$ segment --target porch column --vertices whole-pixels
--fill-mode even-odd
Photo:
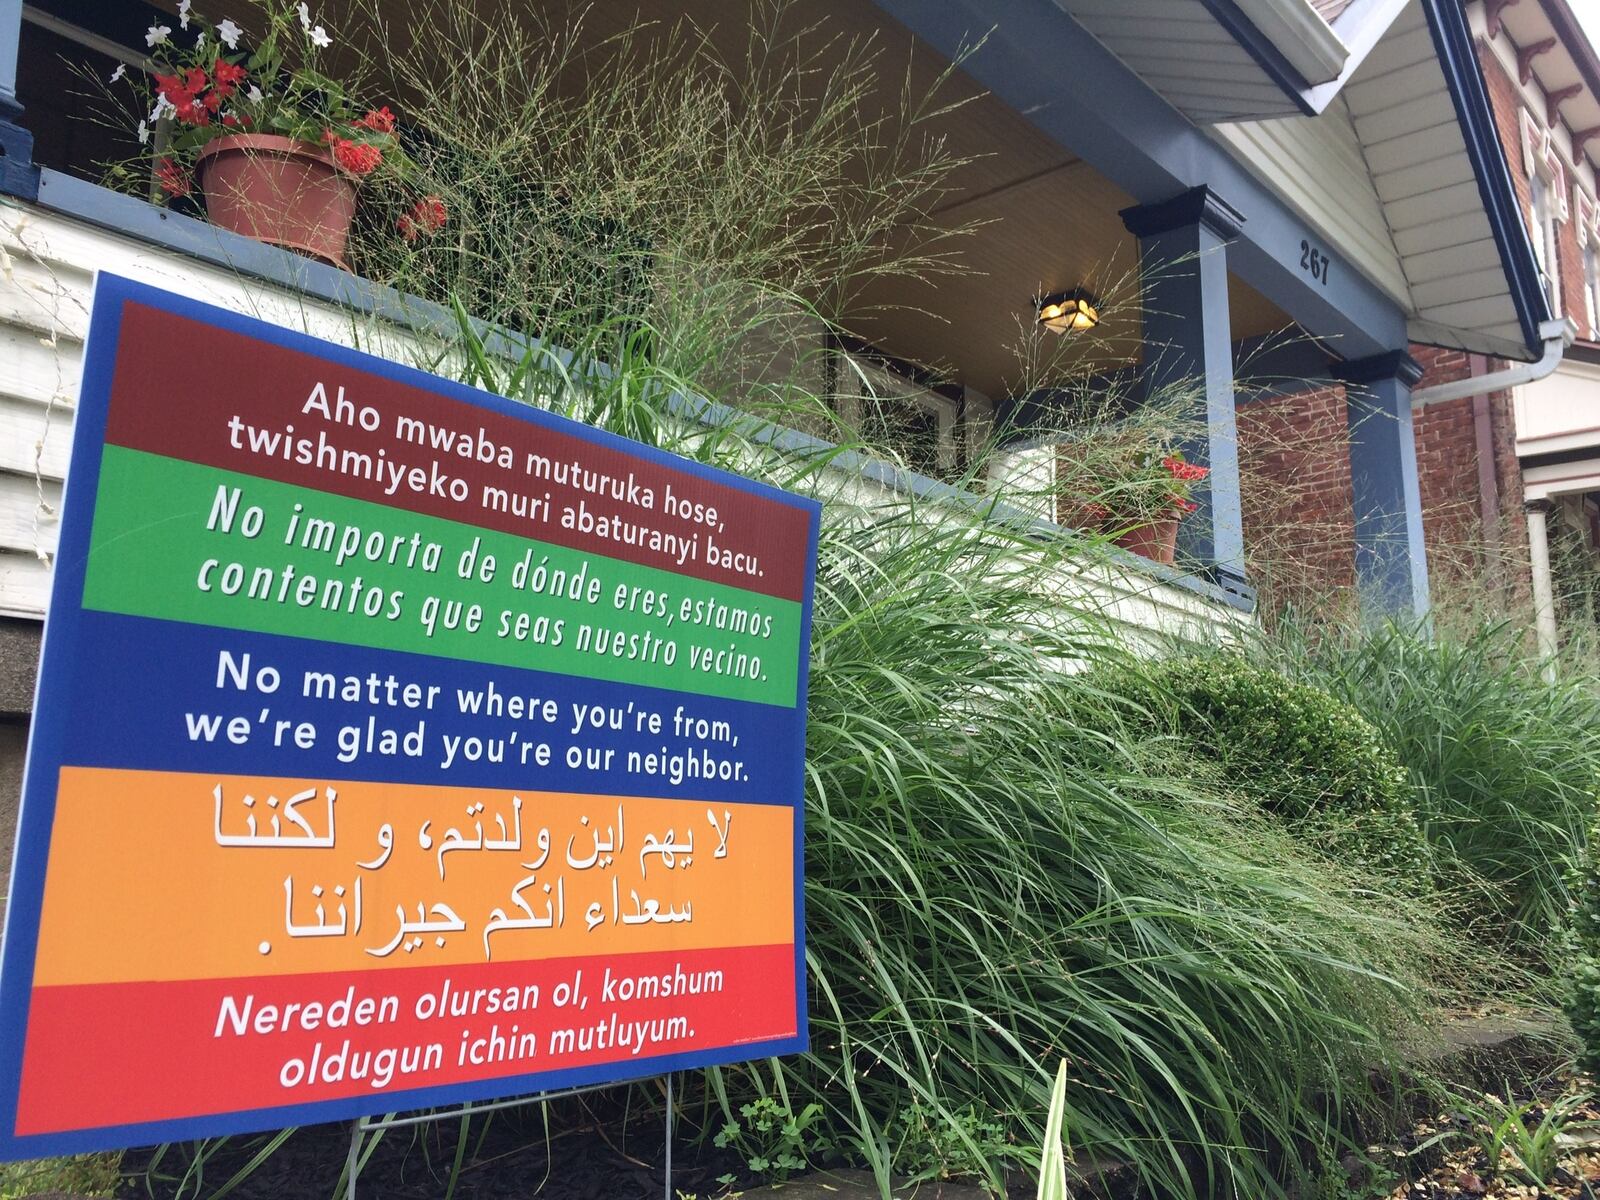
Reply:
[[[1423,370],[1404,350],[1398,350],[1336,365],[1332,374],[1346,384],[1355,535],[1356,574],[1363,610],[1369,617],[1426,616],[1430,603],[1410,392]]]
[[[21,126],[22,107],[16,98],[16,52],[22,39],[22,0],[0,0],[0,192],[30,200],[38,199],[38,168],[34,164],[34,136]]]
[[[0,0],[0,193],[15,195],[28,200],[37,199],[39,173],[32,161],[33,137],[20,123],[22,108],[16,96],[16,77],[22,18],[22,0]]]
[[[1163,202],[1129,208],[1120,213],[1126,227],[1140,240],[1143,347],[1142,379],[1147,397],[1169,388],[1203,384],[1204,431],[1183,447],[1187,459],[1210,468],[1210,476],[1192,495],[1199,508],[1179,525],[1179,550],[1245,607],[1255,596],[1246,582],[1234,402],[1234,384],[1225,247],[1239,232],[1245,218],[1204,185]]]
[[[1532,499],[1524,504],[1529,541],[1531,577],[1537,645],[1541,662],[1541,673],[1547,682],[1555,683],[1558,647],[1558,636],[1549,551],[1547,521],[1555,506],[1550,499]]]

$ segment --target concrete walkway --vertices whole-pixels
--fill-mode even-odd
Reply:
[[[842,1170],[835,1172],[819,1172],[783,1184],[745,1191],[743,1197],[764,1200],[879,1200],[879,1191],[870,1171]],[[894,1188],[893,1200],[989,1200],[989,1194],[981,1188],[968,1184],[933,1183]]]

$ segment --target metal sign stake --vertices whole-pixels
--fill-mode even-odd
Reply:
[[[463,1116],[484,1114],[499,1110],[536,1104],[602,1090],[616,1086],[612,1084],[598,1084],[545,1092],[482,1104],[467,1103],[454,1108],[403,1117],[392,1114],[376,1119],[360,1118],[353,1122],[345,1174],[345,1200],[356,1200],[358,1179],[361,1168],[361,1151],[367,1132],[421,1125]],[[665,1126],[664,1200],[673,1200],[672,1185],[673,1166],[672,1153],[674,1096],[673,1073],[664,1076],[666,1093]]]

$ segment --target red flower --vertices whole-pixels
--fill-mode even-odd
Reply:
[[[392,134],[396,127],[396,117],[386,105],[378,109],[370,111],[362,118],[352,123],[356,128],[364,128],[376,133],[387,134]]]
[[[248,77],[248,70],[221,58],[216,58],[213,70],[213,91],[225,99],[237,89],[238,84]]]
[[[158,94],[170,103],[177,104],[175,96],[180,94],[186,99],[192,99],[179,76],[173,75],[165,75],[158,73],[154,73],[153,78],[156,84]]]
[[[204,69],[191,67],[183,76],[154,75],[158,94],[172,105],[178,119],[186,124],[201,126],[210,124],[211,113],[221,104],[210,95],[203,102],[199,96],[209,85]]]
[[[442,228],[448,221],[448,212],[441,197],[430,194],[416,202],[407,213],[400,216],[396,222],[396,228],[407,241],[415,241],[422,233],[432,233]]]
[[[1167,456],[1162,461],[1162,465],[1174,478],[1187,482],[1196,482],[1204,480],[1209,475],[1209,468],[1196,464],[1191,464],[1175,456]]]
[[[334,157],[339,166],[353,175],[366,176],[376,169],[382,160],[382,151],[375,146],[333,136],[331,146]]]
[[[156,171],[156,179],[159,186],[168,196],[179,197],[190,195],[191,185],[188,175],[174,162],[168,159],[162,161]]]
[[[248,129],[251,123],[251,119],[247,116],[241,116],[230,113],[222,117],[221,124],[227,128],[240,129]]]
[[[1198,509],[1198,504],[1181,496],[1173,495],[1170,498],[1177,509],[1184,513],[1192,513]]]

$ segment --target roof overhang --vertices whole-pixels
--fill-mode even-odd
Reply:
[[[1344,140],[1333,146],[1303,141],[1275,161],[1250,160],[1180,105],[1179,83],[1192,98],[1211,94],[1201,85],[1173,80],[1181,65],[1226,59],[1266,78],[1202,0],[1012,0],[997,20],[991,0],[878,0],[879,4],[945,55],[963,55],[962,71],[1139,203],[1157,203],[1203,183],[1246,215],[1246,225],[1229,250],[1229,269],[1343,358],[1365,357],[1401,349],[1409,338],[1527,362],[1544,356],[1539,331],[1548,314],[1533,253],[1517,204],[1464,12],[1458,0],[1320,0],[1335,29],[1360,28],[1360,63],[1348,62],[1326,96],[1322,116],[1309,116],[1272,83],[1274,118],[1245,120],[1270,134],[1341,125]],[[1322,187],[1333,156],[1347,166],[1371,203],[1345,237],[1293,197]],[[1317,234],[1343,262],[1330,276],[1312,279],[1301,260]],[[1387,257],[1387,268],[1351,253],[1364,230]],[[1215,95],[1209,112],[1240,111]],[[1380,150],[1388,158],[1380,170],[1371,160]]]
[[[1515,312],[1522,336],[1524,354],[1499,353],[1528,361],[1536,361],[1544,354],[1540,328],[1551,316],[1527,228],[1514,189],[1465,12],[1458,0],[1420,0],[1437,53],[1434,62],[1454,106],[1464,154],[1470,163],[1483,213],[1497,248],[1505,284],[1505,296]],[[1469,329],[1458,329],[1455,320],[1431,318],[1419,308],[1414,320],[1434,326],[1434,337],[1424,339],[1471,350],[1480,348]]]
[[[1059,5],[1188,117],[1200,124],[1322,112],[1403,8],[1407,0],[1250,0],[1055,0]]]
[[[1160,0],[1169,18],[1155,23],[1143,9],[1151,0],[1055,0],[1157,93],[1197,124],[1220,128],[1252,122],[1323,120],[1348,122],[1378,203],[1373,214],[1395,246],[1393,271],[1383,283],[1405,310],[1413,340],[1531,362],[1544,352],[1538,330],[1549,314],[1535,259],[1513,189],[1464,7],[1456,0],[1352,0],[1344,5],[1324,4],[1331,23],[1307,0]],[[1563,0],[1540,0],[1529,9],[1550,5],[1566,12]],[[1263,179],[1293,196],[1284,179]],[[1238,138],[1220,139],[1236,150]]]

